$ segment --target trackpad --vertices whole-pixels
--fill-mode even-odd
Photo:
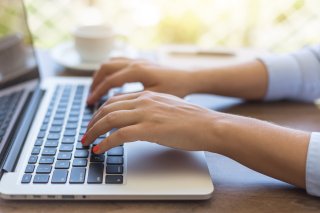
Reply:
[[[133,177],[138,178],[138,177],[142,178],[146,181],[145,177],[148,177],[148,180],[157,180],[160,178],[169,177],[171,178],[161,179],[164,181],[176,179],[180,179],[191,178],[195,178],[198,176],[208,175],[208,172],[203,152],[194,152],[182,151],[162,146],[154,143],[144,142],[136,142],[132,143],[126,143],[127,157],[128,178],[130,176],[129,180]]]

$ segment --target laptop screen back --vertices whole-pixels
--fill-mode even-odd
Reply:
[[[32,38],[27,23],[27,19],[24,6],[22,0],[1,0],[0,3],[0,89],[30,80],[39,78],[39,74],[34,51],[32,44]]]

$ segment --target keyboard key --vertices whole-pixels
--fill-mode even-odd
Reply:
[[[76,149],[79,150],[83,150],[84,149],[88,150],[89,148],[89,146],[83,146],[82,143],[78,142],[76,145]]]
[[[100,106],[106,102],[109,98],[110,97],[107,93],[107,95],[104,95],[104,96],[100,98],[99,104]]]
[[[87,165],[87,159],[79,158],[75,158],[73,161],[73,162],[72,166],[75,167],[86,167]]]
[[[67,123],[66,128],[67,129],[76,129],[78,125],[75,123]]]
[[[61,126],[52,126],[50,129],[50,133],[60,133],[62,129]]]
[[[77,123],[78,122],[78,118],[76,117],[71,117],[68,119],[68,123]]]
[[[28,161],[29,164],[35,164],[37,162],[38,158],[38,156],[32,156],[34,155],[30,156],[29,160]]]
[[[93,115],[94,111],[94,107],[92,106],[85,106],[84,113],[85,114],[89,114]]]
[[[104,162],[105,160],[105,155],[104,154],[100,154],[98,155],[92,154],[90,160],[92,162]]]
[[[72,106],[71,110],[74,111],[80,111],[80,106],[75,105],[77,106]]]
[[[30,183],[32,176],[31,174],[24,174],[22,178],[21,183],[27,184],[25,183]]]
[[[50,118],[51,116],[52,110],[53,108],[52,107],[48,107],[48,108],[47,112],[45,116],[46,118]]]
[[[67,182],[68,170],[64,169],[55,169],[52,176],[51,183],[62,184]]]
[[[92,115],[86,114],[85,114],[82,119],[84,120],[82,121],[90,121],[92,119]]]
[[[83,128],[86,128],[88,126],[89,122],[90,121],[83,121],[81,124],[82,129]]]
[[[37,183],[41,184],[48,183],[49,179],[49,175],[47,174],[37,174],[34,176],[33,183]]]
[[[70,111],[69,116],[72,117],[78,117],[79,115],[79,111]],[[73,105],[75,105],[75,102],[73,102]]]
[[[47,174],[51,173],[52,167],[53,166],[42,164],[38,165],[38,166],[36,170],[36,173],[39,174]]]
[[[51,119],[47,117],[43,120],[43,124],[48,124],[50,120]]]
[[[60,160],[70,160],[72,156],[72,153],[70,152],[59,152],[58,155],[57,159]]]
[[[114,156],[110,157],[108,155],[107,160],[107,164],[113,164],[111,165],[118,164],[123,164],[123,157]]]
[[[123,172],[123,166],[121,165],[107,165],[106,169],[106,173],[111,174],[122,174]]]
[[[64,121],[62,120],[53,120],[52,125],[55,126],[62,126]]]
[[[78,167],[73,167],[71,171],[69,182],[69,183],[73,184],[80,183],[84,183],[85,179],[86,172],[86,168]]]
[[[59,141],[57,140],[47,140],[45,144],[45,147],[54,148],[56,148],[58,145]]]
[[[40,153],[41,147],[37,146],[35,146],[32,151],[32,155],[38,155]]]
[[[42,156],[54,156],[56,153],[56,148],[44,148],[42,152]]]
[[[58,108],[56,112],[57,113],[61,113],[65,114],[66,113],[66,109],[64,108]]]
[[[54,119],[57,120],[63,120],[65,116],[65,114],[61,113],[59,113],[55,115]]]
[[[93,143],[93,145],[97,145],[102,142],[105,138],[97,138]]]
[[[40,129],[42,131],[46,131],[48,126],[47,124],[43,124]]]
[[[65,136],[75,136],[76,134],[76,130],[65,130],[64,135]]]
[[[87,130],[86,128],[81,128],[79,133],[81,134],[85,134]]]
[[[75,153],[75,158],[87,158],[89,154],[88,150],[76,150]]]
[[[42,156],[39,161],[40,164],[53,164],[54,160],[54,157],[50,156]]]
[[[75,137],[63,137],[62,139],[62,143],[67,144],[73,144],[75,141]]]
[[[103,179],[103,175],[104,165],[103,163],[91,163],[89,167],[87,183],[102,183]]]
[[[84,135],[83,134],[79,134],[78,137],[78,142],[81,143],[81,139],[82,139]]]
[[[109,131],[110,136],[113,132],[117,131],[117,128],[113,128],[113,129]]]
[[[47,137],[49,140],[59,140],[60,136],[60,134],[58,133],[49,133]]]
[[[43,139],[37,139],[35,143],[35,146],[42,146],[43,142]]]
[[[35,165],[29,164],[26,166],[25,173],[33,173],[35,168]]]
[[[61,144],[60,148],[59,149],[60,152],[69,152],[73,151],[74,145],[72,144]]]
[[[124,148],[122,147],[116,147],[111,149],[107,152],[108,156],[122,156],[124,153]]]
[[[108,184],[122,184],[123,182],[123,176],[121,175],[106,175],[105,183]]]
[[[73,105],[81,105],[83,96],[82,93],[81,94],[77,94],[76,93],[75,98],[73,102]]]
[[[59,107],[67,107],[69,100],[69,96],[70,98],[69,94],[65,95],[66,94],[62,94],[62,96],[60,100]]]
[[[70,161],[66,160],[60,160],[56,161],[55,165],[55,169],[68,169],[70,165]]]
[[[38,135],[38,138],[44,138],[46,133],[45,131],[40,131]]]
[[[62,97],[58,106],[60,108],[66,108],[68,105],[69,98],[67,95],[66,97]]]

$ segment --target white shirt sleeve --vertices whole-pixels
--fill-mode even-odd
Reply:
[[[266,66],[268,73],[268,88],[265,100],[275,100],[286,99],[310,102],[320,97],[320,45],[311,47],[307,47],[291,54],[281,55],[276,55],[261,57],[259,58]]]
[[[309,144],[307,157],[306,168],[306,189],[308,193],[312,195],[319,196],[320,198],[320,133],[312,133]]]
[[[271,56],[258,58],[265,64],[267,69],[269,78],[268,90],[265,99],[268,100],[273,100],[286,99],[310,102],[320,97],[320,44],[319,46],[309,47],[303,49],[297,52],[290,54],[278,56]],[[313,132],[311,136],[308,149],[306,167],[306,189],[309,194],[320,197],[320,133]]]

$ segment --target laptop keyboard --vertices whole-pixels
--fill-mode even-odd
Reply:
[[[84,86],[59,85],[56,89],[53,95],[30,156],[21,183],[26,184],[68,184],[82,184],[86,183],[91,184],[123,184],[124,158],[124,146],[119,146],[114,148],[103,154],[96,155],[91,151],[93,146],[99,143],[106,138],[106,135],[101,135],[91,146],[82,146],[81,139],[86,130],[88,124],[92,117],[94,110],[85,105],[85,101],[88,88]]]
[[[0,144],[5,134],[13,115],[20,98],[23,91],[22,90],[20,91],[14,92],[4,96],[0,97]]]

